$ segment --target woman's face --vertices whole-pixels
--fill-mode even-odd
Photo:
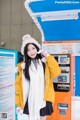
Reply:
[[[37,49],[36,48],[33,44],[29,44],[28,47],[27,55],[31,58],[35,58],[37,54]]]

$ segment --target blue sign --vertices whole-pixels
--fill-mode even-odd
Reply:
[[[40,25],[40,27],[39,27],[42,31],[44,37],[43,37],[45,41],[67,41],[80,40],[80,0],[31,0],[28,4],[29,7],[31,11],[30,12],[32,13],[30,13],[32,17],[36,23],[36,25],[38,21],[38,25]],[[37,18],[37,22],[36,21]]]
[[[75,80],[75,96],[80,96],[80,56],[76,56],[75,59],[75,69],[76,73]]]

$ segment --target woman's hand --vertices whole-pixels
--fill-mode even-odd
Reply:
[[[22,114],[23,112],[23,111],[21,107],[16,107],[16,113],[18,114]]]
[[[36,53],[41,54],[42,54],[43,57],[46,57],[49,53],[47,51],[43,50],[40,50]]]

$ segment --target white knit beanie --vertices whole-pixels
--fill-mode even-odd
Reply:
[[[22,41],[21,52],[23,56],[24,54],[24,47],[27,45],[25,44],[32,43],[33,43],[38,46],[39,50],[41,47],[41,45],[32,37],[28,34],[27,34],[22,37]]]

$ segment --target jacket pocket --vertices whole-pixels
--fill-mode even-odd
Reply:
[[[44,98],[46,101],[50,101],[50,102],[54,103],[55,97],[55,92],[53,88],[49,88],[49,87],[45,89]]]

